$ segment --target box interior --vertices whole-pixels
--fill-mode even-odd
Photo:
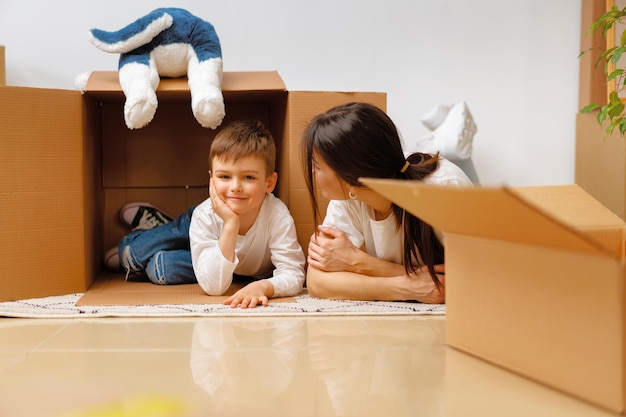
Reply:
[[[273,133],[277,147],[277,170],[279,175],[287,170],[284,146],[284,131],[287,97],[285,86],[277,72],[225,73],[222,88],[227,114],[221,126],[214,130],[204,128],[194,119],[190,105],[190,94],[184,78],[162,79],[158,89],[159,104],[154,119],[144,128],[130,130],[124,124],[123,109],[125,97],[119,86],[116,72],[93,72],[90,77],[83,99],[88,110],[87,119],[88,130],[100,133],[91,139],[97,144],[91,163],[102,168],[94,171],[93,182],[100,184],[93,198],[103,207],[95,226],[102,228],[94,233],[96,253],[102,253],[115,246],[129,230],[119,219],[119,211],[124,204],[134,201],[145,201],[157,205],[174,218],[207,197],[208,177],[208,155],[212,140],[222,127],[235,120],[246,119],[260,119]],[[280,178],[275,193],[281,199],[286,200],[286,187],[281,187]]]

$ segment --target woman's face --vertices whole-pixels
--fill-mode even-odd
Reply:
[[[312,157],[312,169],[316,185],[320,188],[323,196],[328,199],[337,200],[343,200],[348,198],[347,196],[348,184],[337,176],[336,172],[324,161],[318,153],[314,149]]]

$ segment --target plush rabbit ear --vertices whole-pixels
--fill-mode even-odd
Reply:
[[[439,152],[444,157],[451,160],[463,160],[471,158],[473,138],[477,130],[474,120],[465,102],[461,102],[450,106],[441,105],[434,108],[425,115],[421,120],[433,132],[417,141],[416,151],[432,153]]]

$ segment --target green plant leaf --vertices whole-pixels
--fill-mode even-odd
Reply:
[[[608,109],[607,105],[603,106],[602,106],[598,115],[597,118],[599,124],[602,125],[606,119],[607,115]]]
[[[620,44],[621,46],[625,46],[626,44],[626,31],[623,31],[620,38]]]
[[[583,114],[598,110],[597,121],[608,136],[617,128],[622,136],[626,136],[626,105],[617,93],[626,90],[626,65],[620,60],[626,52],[626,31],[623,27],[617,28],[617,24],[626,21],[626,6],[621,9],[614,5],[590,25],[586,35],[600,31],[605,39],[610,30],[615,29],[619,36],[619,44],[610,48],[597,48],[601,53],[594,63],[597,69],[602,63],[607,82],[615,82],[618,91],[613,91],[609,94],[608,103],[602,105],[595,103],[589,104],[580,109],[578,113]],[[593,48],[580,52],[579,57],[588,52]]]
[[[621,47],[616,48],[613,55],[610,59],[610,61],[614,64],[618,62],[624,52],[625,48],[620,46]]]
[[[580,52],[577,58],[580,59],[580,57],[589,52],[596,49],[601,49],[597,47],[595,48],[590,48],[586,50]]]
[[[608,75],[607,80],[608,81],[612,80],[618,77],[624,73],[624,70],[622,69],[616,69]]]
[[[580,110],[580,114],[585,114],[595,110],[599,107],[599,104],[596,103],[592,103],[584,107]]]
[[[612,57],[614,52],[617,48],[618,47],[612,47],[603,52],[596,61],[595,66],[597,68],[599,64],[603,61],[607,62],[611,60]],[[606,69],[606,65],[605,63],[605,67]]]
[[[624,108],[625,107],[623,103],[619,102],[610,106],[610,110],[609,108],[608,114],[611,120],[615,119],[617,117],[623,112]]]

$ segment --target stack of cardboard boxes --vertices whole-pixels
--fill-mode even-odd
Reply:
[[[190,94],[185,79],[163,79],[157,91],[159,106],[154,120],[142,129],[130,130],[125,125],[123,117],[124,94],[121,90],[116,72],[92,72],[84,92],[65,90],[5,86],[0,88],[0,155],[2,179],[0,185],[0,268],[3,272],[3,283],[0,287],[0,301],[50,296],[84,291],[103,273],[102,254],[115,245],[127,231],[118,218],[120,208],[130,201],[149,201],[175,216],[207,197],[209,146],[217,130],[203,129],[193,117],[190,106]],[[278,149],[277,168],[279,179],[275,194],[287,204],[293,213],[300,242],[305,249],[313,229],[313,219],[303,173],[299,145],[302,131],[313,116],[333,106],[350,101],[366,101],[386,109],[385,93],[307,92],[288,92],[277,71],[261,72],[225,72],[222,86],[227,114],[222,127],[235,119],[254,118],[262,120],[274,134]]]

